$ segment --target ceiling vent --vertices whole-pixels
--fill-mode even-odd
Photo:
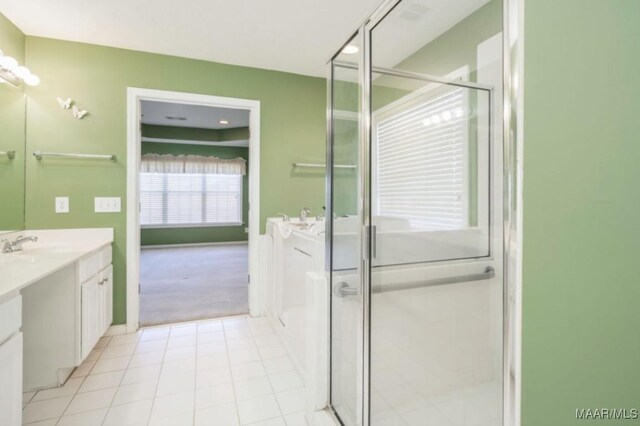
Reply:
[[[417,22],[426,15],[429,10],[430,9],[421,4],[414,3],[409,5],[404,11],[400,13],[399,18],[409,21],[413,22]]]
[[[186,117],[172,116],[166,116],[164,117],[168,120],[182,121],[186,121],[187,119]]]

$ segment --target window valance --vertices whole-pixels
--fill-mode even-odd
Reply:
[[[188,155],[156,154],[149,153],[142,156],[141,167],[141,172],[146,173],[180,173],[203,174],[246,175],[246,159],[239,157],[232,159],[223,159],[212,156]]]

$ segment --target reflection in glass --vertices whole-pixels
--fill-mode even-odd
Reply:
[[[498,426],[502,424],[502,276],[482,271],[502,271],[501,232],[502,221],[501,152],[500,106],[501,92],[501,2],[476,0],[436,3],[418,0],[401,2],[371,30],[372,85],[371,90],[371,206],[374,244],[371,275],[371,320],[370,424],[421,425],[425,424]]]

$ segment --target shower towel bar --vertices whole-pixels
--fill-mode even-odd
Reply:
[[[295,162],[293,163],[292,163],[294,168],[326,168],[326,164],[312,163],[299,163]],[[349,169],[354,169],[357,167],[354,165],[335,165],[332,167],[336,168]]]
[[[112,154],[89,154],[67,153],[60,153],[48,152],[36,151],[32,154],[37,160],[41,160],[45,157],[73,158],[76,159],[102,159],[114,161],[116,160],[116,155]]]
[[[15,154],[16,154],[15,150],[11,150],[7,151],[0,151],[0,156],[5,156],[9,159],[11,160],[15,158]]]
[[[482,273],[473,274],[449,277],[438,278],[424,281],[409,282],[396,284],[376,285],[372,285],[371,293],[379,293],[412,289],[449,284],[468,282],[489,279],[495,277],[495,271],[493,267],[487,266]],[[334,288],[334,294],[339,297],[358,295],[358,289],[351,287],[345,282],[338,282]]]

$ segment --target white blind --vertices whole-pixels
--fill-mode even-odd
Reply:
[[[422,96],[408,106],[383,115],[376,127],[377,153],[377,211],[379,215],[396,217],[409,220],[413,228],[433,230],[460,229],[468,225],[467,210],[467,131],[466,95],[461,87],[433,96]]]
[[[140,173],[140,217],[142,225],[157,225],[238,224],[242,223],[242,175],[204,174],[182,173]]]

